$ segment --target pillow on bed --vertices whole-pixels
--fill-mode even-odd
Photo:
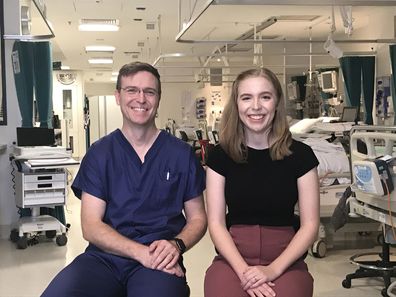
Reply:
[[[294,134],[298,134],[307,133],[312,131],[312,127],[318,122],[320,122],[323,120],[320,118],[312,119],[306,118],[308,119],[303,119],[296,123],[290,127],[290,132]]]

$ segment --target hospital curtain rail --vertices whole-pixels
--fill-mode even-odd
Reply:
[[[362,81],[363,83],[363,88],[365,115],[364,124],[373,125],[373,119],[372,115],[374,98],[375,58],[375,56],[349,56],[347,57],[341,57],[339,60],[343,75],[345,84],[345,92],[348,105],[358,107],[360,110],[360,99],[362,88]],[[360,120],[360,114],[358,114],[358,120]]]

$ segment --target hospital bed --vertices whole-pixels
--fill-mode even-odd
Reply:
[[[348,224],[344,226],[336,236],[331,220],[334,210],[343,194],[350,185],[351,179],[349,155],[349,130],[353,127],[347,123],[329,123],[330,119],[318,118],[320,119],[306,119],[302,120],[302,124],[298,123],[298,130],[295,126],[290,129],[294,138],[310,146],[313,150],[319,162],[318,173],[320,180],[320,212],[321,222],[317,239],[312,246],[310,251],[313,256],[321,258],[325,256],[328,249],[335,247],[335,239],[340,233],[349,234],[353,233],[359,236],[373,233],[374,237],[378,231],[378,224],[366,219],[358,218],[350,218]],[[343,241],[351,238],[351,236],[344,237],[340,236]]]
[[[351,130],[351,151],[352,173],[353,181],[352,188],[356,196],[348,200],[350,213],[354,215],[360,215],[381,223],[383,232],[382,250],[378,253],[366,253],[355,255],[350,258],[351,263],[356,264],[359,268],[353,273],[347,275],[342,283],[344,288],[350,288],[352,279],[367,277],[382,277],[385,286],[381,292],[382,296],[395,296],[391,291],[395,284],[391,284],[391,278],[396,276],[396,261],[391,261],[390,244],[396,244],[395,232],[396,194],[394,187],[396,180],[395,170],[396,163],[394,159],[396,156],[396,127],[381,127],[370,126],[366,127],[356,127]],[[357,141],[365,142],[367,149],[367,153],[362,153],[357,150]],[[367,257],[375,256],[380,260],[367,260]]]

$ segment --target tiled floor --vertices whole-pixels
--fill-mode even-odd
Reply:
[[[79,201],[75,198],[71,198],[67,208],[67,221],[72,225],[68,233],[68,244],[61,248],[51,241],[31,246],[24,250],[17,250],[12,242],[8,240],[0,240],[0,297],[35,297],[39,296],[48,283],[59,270],[67,264],[77,255],[83,251],[86,245],[81,235],[79,220]],[[351,290],[342,288],[341,283],[345,275],[355,270],[355,266],[349,263],[348,258],[355,253],[369,250],[330,250],[325,258],[319,259],[308,256],[307,261],[315,280],[315,297],[340,297],[344,296],[357,297],[366,297],[381,296],[382,282],[378,279],[366,279],[353,281]],[[190,297],[203,297],[203,280],[205,271],[214,255],[214,251],[209,237],[207,234],[202,241],[185,255],[185,261],[188,272],[188,279],[192,292]],[[374,249],[379,250],[379,246]]]

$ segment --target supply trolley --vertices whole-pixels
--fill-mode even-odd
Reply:
[[[67,229],[66,224],[54,216],[40,213],[43,207],[52,208],[65,205],[66,201],[68,184],[67,179],[68,172],[66,167],[80,164],[79,162],[71,158],[70,154],[65,148],[59,147],[16,147],[10,157],[13,168],[12,174],[14,183],[16,205],[20,210],[21,217],[12,229],[10,235],[10,239],[16,243],[18,249],[26,249],[29,244],[38,243],[38,236],[43,235],[50,239],[55,238],[57,245],[62,246],[66,245],[67,241]]]

